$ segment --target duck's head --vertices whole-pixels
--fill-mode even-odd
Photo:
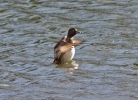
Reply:
[[[71,27],[68,31],[68,33],[67,37],[71,38],[78,33],[82,33],[76,30],[78,29],[72,28]]]

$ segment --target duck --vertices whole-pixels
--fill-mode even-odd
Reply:
[[[68,34],[62,38],[61,39],[58,43],[57,41],[57,43],[54,47],[54,59],[53,63],[56,64],[60,64],[65,63],[72,60],[74,58],[75,52],[75,46],[77,46],[83,43],[85,41],[83,40],[75,39],[74,36],[79,33],[83,33],[76,30],[78,29],[72,28],[71,28],[68,30]]]

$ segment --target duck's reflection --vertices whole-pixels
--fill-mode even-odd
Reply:
[[[71,61],[61,64],[60,64],[55,67],[60,68],[70,68],[68,69],[73,70],[78,69],[79,65],[79,63],[78,65],[75,61],[71,60]]]

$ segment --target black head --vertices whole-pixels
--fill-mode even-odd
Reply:
[[[68,33],[67,37],[71,38],[78,33],[81,33],[74,28],[70,28],[68,31]]]

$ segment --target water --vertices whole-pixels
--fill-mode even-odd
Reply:
[[[70,1],[56,0],[2,0],[0,2],[0,96],[1,100],[137,100],[138,98],[138,50],[138,9],[138,0],[92,0],[79,1],[73,0]],[[76,35],[76,38],[87,40],[86,42],[76,48],[76,53],[74,59],[75,63],[80,65],[78,67],[73,65],[66,65],[58,66],[51,64],[53,61],[53,48],[56,43],[62,36],[66,35],[67,31],[70,27],[74,27],[83,32],[83,34]]]

